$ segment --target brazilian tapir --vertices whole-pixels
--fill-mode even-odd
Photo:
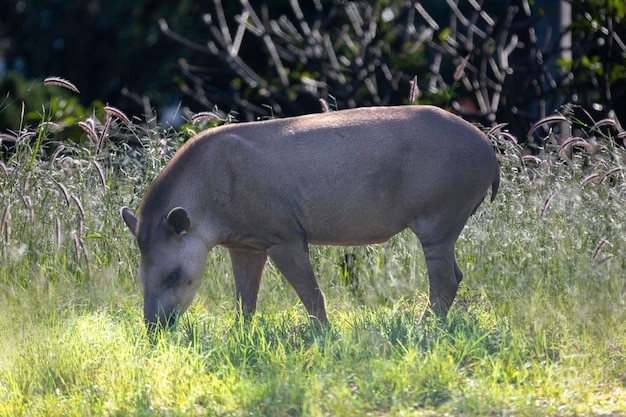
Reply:
[[[237,296],[243,313],[250,314],[255,310],[261,275],[268,256],[296,291],[311,317],[327,323],[324,297],[314,274],[309,257],[309,244],[356,245],[384,242],[407,227],[418,236],[424,252],[428,271],[430,309],[443,318],[454,300],[462,275],[454,256],[454,244],[467,221],[484,199],[490,187],[492,201],[499,186],[500,170],[495,154],[485,135],[470,123],[439,108],[428,106],[399,106],[362,108],[288,118],[220,126],[204,131],[183,145],[150,186],[140,205],[137,218],[126,206],[121,211],[123,219],[136,238],[141,254],[139,277],[143,287],[145,321],[150,327],[171,322],[191,304],[202,278],[208,253],[216,245],[226,246],[231,258]]]

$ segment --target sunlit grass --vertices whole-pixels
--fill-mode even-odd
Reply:
[[[485,203],[469,222],[457,245],[458,262],[466,276],[446,324],[417,323],[427,300],[426,270],[418,240],[408,231],[381,245],[357,248],[313,247],[313,266],[326,293],[331,327],[321,329],[310,324],[294,292],[270,263],[262,282],[258,313],[248,325],[237,321],[232,279],[226,251],[218,248],[210,254],[205,278],[195,303],[174,330],[149,338],[142,323],[141,295],[136,276],[139,252],[117,213],[122,204],[136,205],[152,176],[172,152],[166,142],[148,142],[143,173],[113,145],[105,154],[94,155],[89,147],[64,150],[52,164],[46,157],[32,159],[31,148],[24,146],[0,171],[2,202],[0,293],[0,416],[158,415],[346,416],[363,415],[626,415],[626,282],[624,278],[626,245],[626,190],[623,171],[610,171],[624,165],[625,151],[612,148],[589,163],[575,158],[566,163],[555,155],[542,157],[538,166],[527,166],[514,147],[502,153],[503,183],[495,203]],[[354,254],[358,289],[350,288],[341,278],[341,259],[347,253]]]

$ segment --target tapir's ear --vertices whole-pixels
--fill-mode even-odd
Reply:
[[[181,235],[186,233],[189,229],[190,225],[190,221],[186,211],[180,207],[176,207],[169,212],[167,216],[167,226],[169,230],[173,233],[177,235]]]
[[[136,236],[136,229],[138,220],[136,216],[132,213],[128,207],[122,207],[120,211],[122,217],[125,223],[133,234],[134,235]]]

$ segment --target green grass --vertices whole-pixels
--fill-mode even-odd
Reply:
[[[33,147],[24,143],[0,173],[1,204],[0,269],[0,416],[187,416],[344,416],[367,415],[465,416],[626,415],[626,216],[626,184],[623,171],[609,171],[625,165],[626,151],[605,147],[593,155],[580,154],[567,162],[551,153],[537,166],[525,165],[515,147],[502,151],[503,182],[496,202],[484,204],[469,222],[457,246],[458,261],[466,277],[446,324],[417,323],[427,300],[425,267],[418,240],[404,232],[384,245],[356,248],[313,247],[313,264],[326,294],[332,327],[320,330],[310,325],[294,292],[270,264],[263,279],[258,313],[250,324],[238,323],[227,253],[218,248],[210,255],[205,279],[195,302],[174,331],[148,338],[142,323],[141,294],[136,275],[139,252],[117,213],[121,204],[136,205],[150,180],[171,153],[169,145],[152,140],[141,172],[121,148],[109,146],[104,154],[92,155],[93,146],[68,147],[51,163],[41,152],[55,150],[35,136],[39,150],[34,159]],[[356,295],[340,279],[340,259],[346,253],[355,253],[360,287]],[[581,187],[581,180],[594,173],[599,176]]]

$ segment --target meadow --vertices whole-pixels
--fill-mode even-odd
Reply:
[[[501,159],[502,183],[495,203],[485,202],[470,220],[457,245],[457,260],[466,277],[446,323],[418,322],[427,300],[426,269],[418,240],[406,231],[384,244],[357,248],[313,247],[311,252],[315,270],[326,296],[331,326],[323,330],[311,325],[293,290],[270,263],[263,278],[257,314],[249,324],[238,321],[228,254],[218,247],[209,256],[205,279],[194,303],[174,330],[149,337],[142,322],[142,298],[137,276],[139,250],[118,214],[122,204],[135,208],[152,178],[197,125],[175,131],[129,118],[108,106],[81,121],[82,142],[49,140],[63,122],[44,110],[38,127],[15,127],[15,150],[0,166],[0,306],[0,416],[523,416],[626,416],[626,180],[626,151],[615,144],[625,137],[615,123],[576,118],[571,114],[539,122],[533,133],[540,135],[546,148],[537,155],[526,155],[505,132],[490,132]],[[346,285],[340,259],[346,254],[354,255],[358,289]],[[135,137],[145,147],[141,153],[114,138],[117,134]],[[564,124],[575,129],[575,140],[558,141]]]

